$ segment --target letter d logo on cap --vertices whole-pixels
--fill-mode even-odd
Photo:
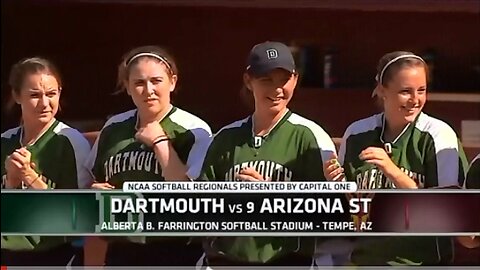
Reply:
[[[278,57],[278,51],[275,49],[269,49],[265,52],[267,53],[267,58],[270,59],[274,59]]]

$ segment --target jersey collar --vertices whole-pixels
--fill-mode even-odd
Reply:
[[[291,111],[287,108],[283,115],[279,118],[279,119],[267,132],[267,133],[261,136],[257,136],[254,131],[254,126],[253,115],[251,115],[249,120],[251,127],[251,134],[253,138],[258,137],[262,137],[260,138],[265,139],[279,127],[280,127],[283,122],[291,115]]]
[[[170,104],[170,108],[164,116],[158,120],[158,123],[161,123],[164,119],[169,117],[175,110],[175,108],[174,106]],[[138,112],[138,108],[135,112],[136,117],[135,130],[138,131],[139,121],[140,121]]]
[[[399,135],[391,142],[385,142],[384,138],[384,134],[386,126],[386,122],[385,115],[383,112],[381,116],[382,126],[380,127],[382,127],[381,131],[380,138],[381,143],[385,144],[386,143],[396,144],[402,137],[407,131],[410,127],[414,126],[420,116],[423,112],[420,112],[417,116],[413,122],[407,124]]]
[[[38,141],[50,130],[54,127],[55,127],[58,122],[54,117],[51,122],[47,125],[48,127],[46,128],[39,134],[37,136],[32,142],[26,145],[23,145],[24,128],[23,124],[20,129],[19,143],[21,147],[28,147],[33,145]]]

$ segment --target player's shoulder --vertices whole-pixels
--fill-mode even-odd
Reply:
[[[137,111],[137,109],[133,109],[131,110],[116,114],[112,116],[107,120],[102,129],[106,129],[106,128],[114,126],[117,124],[129,121],[134,121]]]
[[[323,149],[335,149],[332,139],[328,133],[319,125],[313,121],[302,116],[292,112],[286,121],[295,127],[295,129],[300,130],[299,134],[302,136],[302,140],[310,141],[309,145],[316,145],[316,147]]]
[[[223,136],[227,134],[233,133],[241,130],[246,127],[251,117],[249,116],[240,120],[235,121],[219,129],[219,131],[215,133],[214,137],[217,138]]]
[[[419,115],[414,127],[424,134],[428,134],[429,137],[433,140],[436,150],[439,151],[442,149],[453,148],[458,148],[458,139],[456,134],[452,127],[451,127],[445,122],[441,120],[428,115],[423,112]]]
[[[203,120],[199,117],[189,112],[177,107],[172,108],[174,109],[173,113],[169,116],[170,120],[183,128],[187,130],[196,130],[201,129],[207,131],[210,135],[211,133],[211,129],[209,125]]]
[[[441,120],[434,117],[428,115],[423,112],[419,115],[414,127],[423,132],[429,133],[433,137],[439,139],[454,138],[456,141],[457,137],[456,134],[452,127],[445,122]]]
[[[296,113],[292,112],[287,118],[287,122],[291,124],[297,128],[300,128],[305,129],[310,131],[316,136],[328,136],[327,132],[318,124],[315,122]]]
[[[1,138],[3,139],[7,139],[7,140],[12,138],[17,135],[18,135],[21,129],[21,128],[19,125],[18,127],[12,128],[7,130],[1,134]]]
[[[348,126],[345,132],[344,137],[347,137],[356,135],[371,131],[376,129],[377,128],[382,126],[382,123],[383,113],[379,113],[381,114],[376,114],[369,117],[363,118],[356,121],[355,121]]]
[[[83,148],[89,149],[90,145],[84,135],[78,130],[61,121],[58,121],[57,125],[53,128],[52,132],[59,136],[66,138],[69,143],[71,144],[74,149],[81,149],[79,148],[85,149]]]

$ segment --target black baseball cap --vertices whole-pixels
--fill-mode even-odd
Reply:
[[[276,68],[280,68],[288,71],[294,74],[295,70],[295,62],[293,56],[289,47],[282,43],[278,42],[267,41],[263,43],[258,44],[253,47],[248,57],[246,70],[253,75],[262,76],[267,74]]]

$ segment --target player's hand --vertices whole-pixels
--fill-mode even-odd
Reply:
[[[243,181],[250,181],[254,182],[261,181],[270,181],[270,179],[264,179],[264,177],[254,169],[250,167],[245,167],[247,168],[242,168],[238,174],[237,172],[236,179]]]
[[[18,167],[21,165],[17,164],[17,162],[12,159],[10,155],[8,156],[7,156],[4,164],[6,172],[6,176],[5,187],[8,188],[17,188],[21,183],[22,182],[18,172],[17,166]]]
[[[344,169],[343,168],[338,161],[338,156],[334,153],[332,153],[329,160],[328,160],[323,164],[323,168],[325,179],[329,181],[345,181]]]
[[[11,164],[9,164],[9,170],[11,170],[13,174],[28,185],[30,183],[36,180],[40,175],[34,170],[35,166],[31,160],[31,154],[25,147],[21,147],[23,148],[16,149],[9,157]]]
[[[95,182],[91,185],[91,189],[95,189],[106,190],[115,189],[115,186],[114,186],[107,182],[99,183],[101,182]]]
[[[359,158],[367,163],[376,165],[385,175],[392,175],[394,170],[396,170],[395,171],[399,169],[393,162],[389,156],[383,148],[375,147],[369,147],[365,149],[360,153]]]
[[[134,137],[139,141],[143,143],[148,146],[152,146],[154,141],[158,138],[166,135],[165,131],[163,129],[159,123],[155,121],[155,122],[148,123],[145,127],[141,127],[137,132]]]

